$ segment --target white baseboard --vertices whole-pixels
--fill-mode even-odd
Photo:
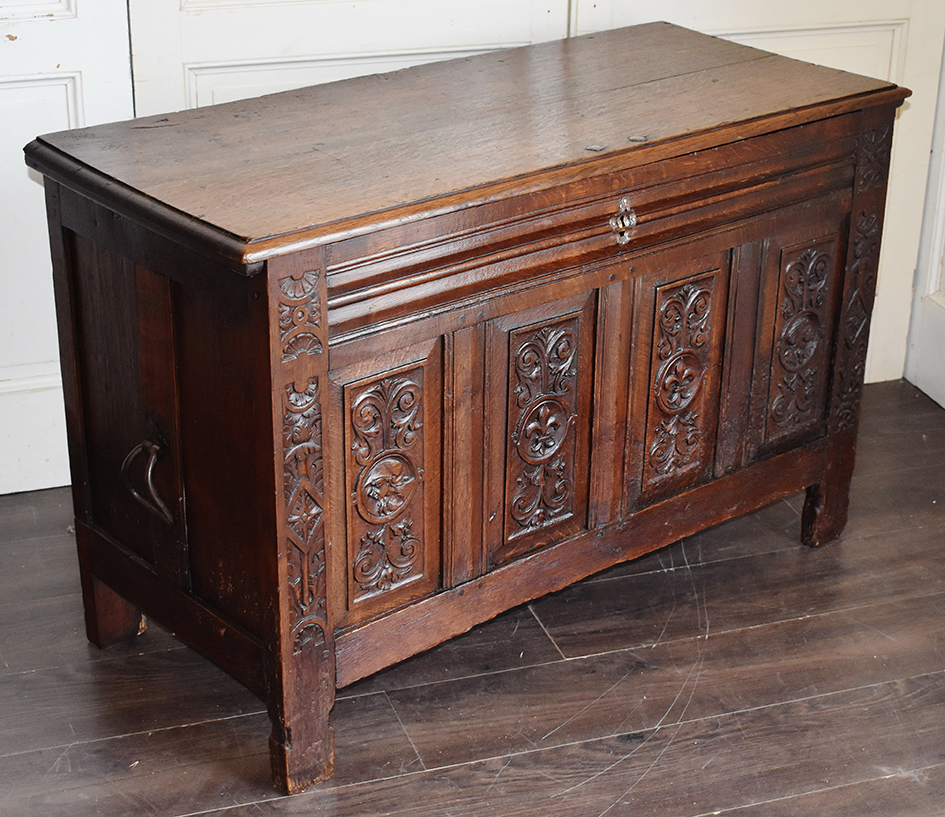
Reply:
[[[64,408],[61,381],[58,370],[49,366],[20,366],[0,371],[0,494],[37,490],[70,484]]]

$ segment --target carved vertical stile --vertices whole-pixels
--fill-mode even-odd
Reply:
[[[874,300],[886,193],[886,182],[891,152],[892,128],[890,121],[867,125],[861,134],[859,142],[847,266],[839,328],[838,373],[832,409],[833,424],[835,431],[856,430],[864,376],[871,314]],[[880,109],[879,114],[889,117],[889,113]]]
[[[333,735],[328,721],[335,690],[333,627],[327,599],[327,503],[322,420],[327,384],[328,356],[326,304],[327,291],[320,251],[270,261],[270,315],[273,328],[272,349],[273,382],[283,384],[273,389],[276,450],[283,452],[277,467],[279,530],[278,654],[271,657],[274,690],[270,702],[272,758],[275,779],[290,793],[331,775],[333,766]]]
[[[327,622],[325,568],[325,502],[322,437],[321,400],[318,377],[310,377],[307,382],[286,384],[284,398],[283,427],[285,526],[285,553],[293,639],[292,653],[300,656],[310,646],[327,644]]]
[[[825,475],[822,483],[809,487],[802,517],[802,538],[807,544],[816,545],[838,537],[845,526],[848,513],[849,490],[854,464],[857,432],[869,336],[870,320],[876,289],[881,234],[886,196],[886,188],[891,150],[893,108],[877,108],[864,113],[858,144],[846,263],[836,336],[836,359],[828,422],[828,449]]]
[[[833,415],[835,431],[855,429],[858,421],[859,406],[864,378],[871,312],[875,295],[882,213],[876,204],[855,209],[852,217],[851,244],[843,306],[840,322],[838,355],[841,361],[838,376]]]

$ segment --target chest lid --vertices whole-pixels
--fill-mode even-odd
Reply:
[[[175,232],[237,264],[247,264],[361,232],[545,188],[617,167],[631,167],[874,105],[901,101],[909,92],[890,83],[804,63],[659,22],[299,89],[237,102],[42,136],[26,148],[28,165],[126,216]]]

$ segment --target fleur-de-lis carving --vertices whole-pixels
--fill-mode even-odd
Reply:
[[[514,394],[515,402],[510,419],[512,451],[517,454],[517,460],[509,462],[510,476],[515,482],[509,501],[509,517],[516,525],[507,527],[510,538],[553,523],[567,514],[573,503],[573,480],[574,460],[572,428],[577,421],[575,388],[578,345],[578,318],[572,317],[525,335],[513,354]]]

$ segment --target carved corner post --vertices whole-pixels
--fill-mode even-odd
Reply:
[[[327,601],[326,516],[326,489],[323,457],[322,410],[326,400],[328,363],[327,291],[321,249],[275,259],[268,263],[270,345],[272,360],[276,504],[279,533],[277,607],[269,658],[269,712],[273,727],[269,742],[274,782],[287,793],[298,792],[332,775],[333,769],[333,733],[328,721],[335,694],[333,626]]]
[[[838,537],[846,524],[849,504],[849,493],[853,470],[871,316],[875,292],[890,158],[895,107],[881,107],[864,112],[859,136],[847,258],[836,338],[836,365],[828,418],[826,462],[823,481],[808,488],[802,516],[802,540],[809,545],[816,546]]]

